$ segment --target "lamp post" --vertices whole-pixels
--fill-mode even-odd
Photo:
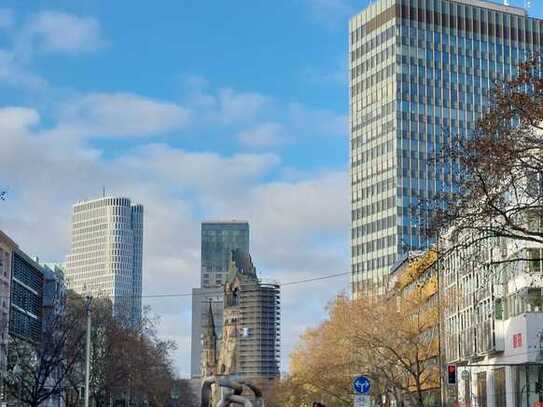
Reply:
[[[92,297],[87,295],[86,310],[87,323],[86,340],[86,348],[85,371],[85,388],[84,403],[84,407],[89,407],[90,382],[90,365],[91,343],[91,321],[92,317],[91,310],[91,305]]]

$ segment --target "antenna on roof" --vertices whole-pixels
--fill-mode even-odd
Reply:
[[[103,197],[105,197],[105,185],[104,187],[103,185],[102,190]]]
[[[531,8],[532,4],[532,1],[530,0],[525,0],[524,4],[524,8],[527,10]]]

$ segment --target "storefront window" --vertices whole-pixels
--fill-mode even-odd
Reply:
[[[527,294],[526,298],[527,306],[527,312],[540,312],[542,309],[542,302],[541,289],[539,288],[529,288]]]
[[[505,372],[505,368],[500,368],[495,370],[494,371],[494,381],[495,391],[496,407],[506,407],[506,391]]]
[[[520,407],[526,406],[529,407],[543,405],[543,394],[540,383],[543,383],[543,366],[541,365],[531,364],[533,365],[527,365],[519,366],[514,368],[514,383],[517,403],[515,404]]]
[[[497,298],[495,301],[495,319],[498,320],[503,320],[503,314],[504,312],[503,307],[503,302],[501,298]]]
[[[531,259],[529,263],[529,271],[532,272],[540,272],[543,270],[542,267],[542,261],[543,257],[541,251],[541,249],[537,248],[538,249],[530,248],[532,249],[528,249],[528,253],[529,259]]]
[[[481,373],[477,373],[477,397],[478,403],[476,404],[480,407],[487,407],[487,395],[486,376],[486,372],[479,372]]]

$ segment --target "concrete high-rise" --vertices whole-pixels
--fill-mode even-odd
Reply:
[[[543,45],[543,21],[528,17],[524,9],[478,0],[377,0],[351,19],[349,28],[351,205],[352,213],[351,243],[352,255],[352,288],[354,297],[382,291],[390,267],[399,256],[409,251],[427,248],[431,244],[412,210],[419,197],[431,198],[437,193],[451,193],[455,174],[452,164],[431,165],[432,161],[453,136],[465,136],[473,131],[487,104],[487,95],[495,80],[513,78],[517,64]]]
[[[213,310],[210,306],[207,311],[207,324],[203,332],[204,355],[203,372],[209,375],[213,374],[224,375],[238,375],[243,378],[253,380],[264,379],[264,383],[270,379],[278,378],[280,373],[280,285],[276,282],[264,282],[258,278],[255,267],[249,254],[245,254],[239,250],[233,250],[231,256],[230,263],[224,286],[224,299],[222,340],[218,343]]]
[[[191,342],[191,376],[195,378],[201,375],[201,360],[202,346],[201,342],[202,328],[207,326],[209,306],[210,302],[213,309],[215,331],[218,338],[222,334],[223,322],[223,286],[231,258],[232,251],[237,249],[248,255],[249,251],[249,225],[247,221],[232,220],[228,221],[204,221],[201,226],[201,264],[200,277],[201,283],[200,288],[194,288],[192,292],[192,319]]]
[[[143,226],[143,205],[133,205],[129,199],[120,197],[106,197],[78,203],[73,206],[72,251],[67,261],[66,276],[68,286],[81,295],[103,296],[111,299],[115,316],[131,325],[136,325],[141,321]]]

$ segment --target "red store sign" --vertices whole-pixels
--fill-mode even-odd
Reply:
[[[512,342],[513,348],[517,348],[522,347],[522,334],[520,333],[516,334],[514,334],[512,338]]]

